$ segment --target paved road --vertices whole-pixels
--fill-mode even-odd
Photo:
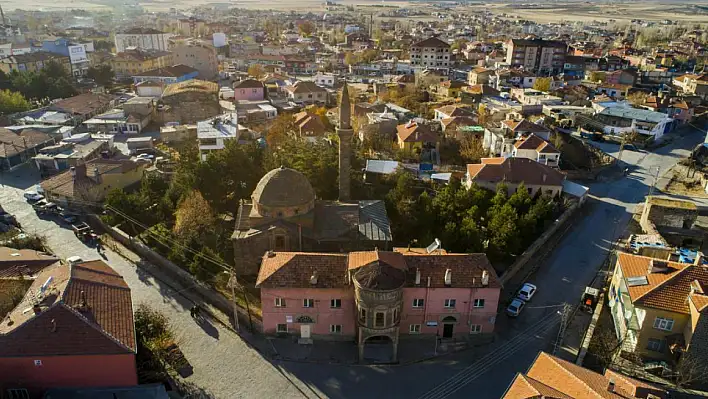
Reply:
[[[131,289],[134,306],[144,302],[165,314],[169,319],[181,349],[194,368],[194,374],[185,380],[206,389],[216,398],[292,398],[303,397],[299,390],[307,388],[287,375],[285,371],[272,364],[251,348],[235,334],[216,323],[207,323],[201,328],[190,316],[188,310],[192,304],[161,281],[146,273],[114,252],[106,249],[107,262],[122,275]],[[26,231],[46,236],[49,248],[62,258],[77,255],[86,260],[99,259],[98,255],[94,249],[87,247],[76,238],[70,229],[60,227],[53,221],[39,218],[22,197],[23,191],[34,183],[33,179],[25,169],[6,175],[0,175],[0,204],[7,211],[15,215]]]
[[[270,363],[228,331],[218,326],[206,331],[196,326],[185,312],[187,304],[178,296],[152,278],[138,273],[133,266],[112,253],[108,254],[109,263],[124,275],[133,292],[135,302],[148,302],[167,314],[181,339],[181,345],[188,358],[195,366],[194,382],[209,388],[216,397],[283,398],[299,397],[322,398],[326,397],[339,398],[364,397],[373,398],[464,398],[495,399],[500,397],[516,373],[527,369],[540,350],[551,350],[560,317],[557,313],[562,302],[576,303],[585,285],[589,282],[604,259],[611,244],[623,230],[637,204],[642,201],[653,181],[652,167],[659,167],[662,173],[688,153],[688,149],[704,139],[700,132],[693,132],[652,153],[625,152],[623,159],[633,166],[631,174],[616,181],[595,183],[590,186],[592,197],[586,205],[588,214],[567,235],[533,280],[539,287],[539,291],[531,304],[517,320],[507,320],[505,316],[499,316],[500,335],[496,343],[483,351],[460,353],[429,362],[397,367],[373,366],[344,366],[286,362]],[[0,203],[17,216],[21,223],[48,236],[50,246],[61,256],[78,255],[93,258],[91,250],[84,248],[68,231],[54,227],[53,223],[39,220],[21,198],[21,189],[32,184],[25,179],[18,189],[8,188],[0,189]]]

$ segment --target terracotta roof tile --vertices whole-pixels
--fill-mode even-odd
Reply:
[[[452,105],[445,105],[447,106],[440,107],[435,110],[444,114],[448,117],[462,116],[473,117],[475,116],[475,112],[469,108]]]
[[[36,316],[33,311],[24,311],[33,306],[33,295],[27,294],[23,300],[0,324],[0,356],[99,354],[135,353],[136,347],[132,303],[130,290],[120,275],[102,261],[91,261],[72,266],[58,264],[42,271],[27,292],[38,293],[41,286],[51,277],[51,282],[43,295],[39,296],[42,311]]]
[[[428,126],[420,125],[416,122],[408,122],[410,123],[399,125],[397,127],[397,135],[400,140],[404,142],[437,142],[438,140],[437,134],[434,133]]]
[[[424,40],[416,43],[411,46],[412,47],[429,48],[433,47],[440,48],[449,48],[450,46],[449,44],[436,37],[431,37],[429,38]]]
[[[690,310],[687,301],[691,283],[696,279],[702,286],[708,286],[708,266],[671,262],[666,262],[668,268],[663,272],[649,272],[652,258],[625,253],[619,253],[618,262],[624,278],[646,276],[648,284],[644,285],[637,285],[628,287],[631,300],[635,304],[678,313],[689,314]]]
[[[0,247],[0,272],[13,270],[14,273],[2,275],[6,277],[13,276],[18,276],[19,271],[28,272],[33,274],[38,272],[44,268],[53,264],[60,260],[52,255],[37,251],[25,249],[20,250],[7,247]]]
[[[575,399],[543,383],[520,373],[518,373],[502,399],[528,399],[541,397],[546,398]]]
[[[444,279],[447,270],[451,270],[451,283],[449,287],[456,288],[481,287],[483,271],[488,271],[488,288],[501,288],[502,285],[488,259],[485,254],[423,254],[403,252],[408,269],[408,286],[414,286],[416,270],[420,270],[421,276],[421,283],[430,277],[431,288],[445,288]]]
[[[467,170],[477,172],[473,175],[470,175],[473,181],[481,181],[493,183],[498,183],[504,181],[514,184],[518,184],[522,182],[531,185],[560,186],[565,179],[565,175],[554,169],[530,159],[522,158],[505,158],[500,164],[494,163],[483,162],[483,167],[478,170],[474,167],[467,166]]]
[[[317,288],[333,288],[345,286],[347,267],[347,254],[288,252],[273,252],[264,254],[256,283],[256,286],[262,288],[295,287],[312,287],[310,280],[313,272],[317,271]]]
[[[520,120],[522,121],[506,120],[502,122],[505,126],[511,130],[516,133],[526,133],[524,132],[533,133],[544,133],[550,131],[543,126],[533,123],[525,119]]]

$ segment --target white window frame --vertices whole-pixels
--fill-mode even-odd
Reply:
[[[288,324],[286,323],[278,323],[276,326],[276,333],[287,333],[288,331]],[[280,329],[281,326],[285,326],[285,330],[284,331]]]
[[[330,308],[332,308],[337,309],[342,307],[341,299],[337,298],[333,299],[331,299],[330,304]]]
[[[485,304],[485,299],[481,298],[479,299],[474,299],[473,306],[475,308],[484,308]]]
[[[306,298],[304,299],[303,300],[303,307],[306,308],[314,308],[314,299],[310,298]]]
[[[471,324],[470,327],[470,334],[480,334],[482,331],[482,325],[478,324]]]
[[[330,333],[333,334],[341,334],[342,332],[342,325],[330,325]]]
[[[284,298],[278,297],[277,296],[274,300],[275,307],[280,308],[284,308],[286,307],[286,303]]]
[[[409,327],[409,334],[420,334],[421,332],[421,324],[410,324]]]
[[[444,302],[444,307],[448,309],[452,309],[455,308],[456,304],[456,299],[445,299]]]
[[[423,308],[425,300],[422,298],[414,298],[413,300],[412,307],[415,308]]]
[[[657,329],[658,330],[665,331],[669,332],[672,331],[674,324],[674,320],[669,318],[656,317],[654,321],[653,328]]]

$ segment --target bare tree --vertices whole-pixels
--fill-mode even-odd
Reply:
[[[682,388],[694,385],[708,383],[708,364],[701,358],[690,352],[684,352],[676,363],[674,370],[675,372],[674,381],[677,387]]]

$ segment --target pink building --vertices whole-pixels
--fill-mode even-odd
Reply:
[[[397,358],[397,346],[400,335],[438,335],[444,339],[471,334],[489,334],[493,332],[501,285],[485,254],[449,254],[440,249],[429,254],[423,249],[410,249],[396,248],[393,252],[377,251],[353,252],[348,254],[332,253],[268,252],[263,258],[257,282],[261,292],[264,332],[272,334],[292,334],[307,342],[313,339],[355,339],[359,346],[359,356],[361,360],[366,340],[373,338],[392,341],[393,361]]]
[[[234,91],[234,100],[237,101],[241,100],[254,101],[264,100],[264,86],[263,82],[257,80],[251,79],[247,79],[234,83],[233,87]]]

